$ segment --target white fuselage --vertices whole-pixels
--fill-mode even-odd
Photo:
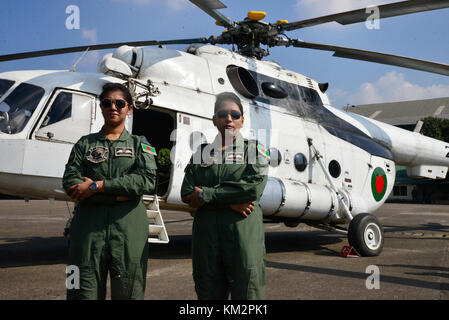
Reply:
[[[344,197],[352,213],[373,212],[381,206],[393,188],[395,176],[395,163],[406,165],[413,176],[431,176],[438,178],[445,176],[449,162],[447,144],[440,141],[400,129],[369,119],[332,108],[326,94],[321,92],[316,81],[297,73],[282,68],[277,63],[254,60],[215,46],[191,47],[194,54],[159,48],[138,48],[134,66],[138,71],[136,78],[143,81],[150,79],[160,92],[153,100],[152,108],[172,112],[175,116],[175,130],[168,139],[175,141],[171,155],[172,167],[168,191],[162,198],[163,204],[183,207],[180,197],[180,190],[186,166],[193,152],[189,139],[193,132],[202,132],[208,142],[212,142],[217,132],[212,123],[213,109],[216,94],[226,91],[236,92],[242,99],[245,121],[242,135],[249,139],[256,138],[268,148],[278,149],[282,158],[278,166],[270,166],[268,174],[271,179],[261,201],[265,217],[339,221],[344,220],[343,210],[330,186],[327,176],[314,158],[307,139],[312,139],[314,147],[319,151],[326,169],[337,163],[340,170],[332,178],[332,183]],[[43,198],[68,199],[61,189],[61,179],[72,145],[82,135],[100,130],[102,123],[97,97],[103,84],[109,81],[124,82],[118,79],[100,74],[87,74],[62,71],[30,72],[12,72],[0,74],[0,79],[16,80],[15,86],[24,81],[44,87],[45,93],[24,129],[18,134],[0,133],[0,192],[19,196]],[[260,78],[270,79],[288,87],[289,103],[294,106],[292,89],[299,87],[314,91],[321,100],[321,108],[307,107],[305,115],[284,106],[282,100],[252,99],[237,93],[225,69],[230,65],[243,68]],[[45,138],[44,132],[38,133],[57,91],[62,89],[75,92],[85,101],[92,100],[83,104],[91,117],[88,131],[61,140]],[[383,196],[376,200],[373,174],[378,167],[385,173]],[[306,158],[306,168],[300,172],[295,166],[295,156],[301,154]],[[122,48],[116,56],[128,62],[127,50]],[[72,119],[75,126],[82,120]],[[126,127],[131,131],[131,118]],[[354,138],[346,139],[348,131]],[[319,119],[331,119],[324,124]]]

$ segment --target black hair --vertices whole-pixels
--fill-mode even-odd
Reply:
[[[214,113],[216,113],[221,106],[224,101],[231,101],[237,104],[239,108],[242,115],[243,115],[243,109],[241,101],[239,97],[235,94],[231,92],[222,92],[216,96],[216,99],[214,107]]]
[[[102,92],[99,97],[100,101],[105,97],[105,95],[111,92],[117,91],[121,91],[123,93],[124,97],[128,104],[128,105],[133,106],[133,101],[132,96],[129,89],[125,86],[119,83],[107,83],[102,87]]]

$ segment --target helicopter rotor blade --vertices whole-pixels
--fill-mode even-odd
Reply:
[[[328,51],[334,51],[333,56],[344,58],[366,61],[396,66],[429,72],[449,76],[449,65],[429,61],[394,55],[357,49],[307,42],[299,40],[295,40],[291,39],[288,44],[297,47]]]
[[[223,26],[227,28],[230,28],[234,26],[234,22],[227,17],[218,11],[218,9],[228,8],[221,1],[217,0],[188,0],[205,12],[210,16],[216,20]]]
[[[282,24],[278,27],[282,30],[290,31],[301,28],[309,27],[330,22],[337,22],[344,25],[362,22],[367,20],[372,15],[372,11],[368,10],[368,8],[354,10],[320,17],[288,23]],[[433,10],[447,8],[449,7],[449,0],[412,0],[408,1],[403,1],[377,6],[380,15],[379,18],[385,18]]]
[[[123,45],[136,46],[168,45],[177,44],[205,43],[210,43],[210,40],[207,38],[195,38],[191,39],[168,40],[162,41],[147,41],[125,42],[105,44],[71,47],[55,49],[37,51],[18,53],[14,54],[0,55],[0,61],[8,61],[15,60],[38,57],[61,54],[69,53],[80,52],[88,50],[91,51],[107,49],[115,48],[119,47]]]

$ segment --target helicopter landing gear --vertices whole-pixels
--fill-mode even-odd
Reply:
[[[376,256],[380,254],[383,248],[384,238],[383,228],[378,219],[374,216],[367,213],[357,215],[350,221],[348,232],[348,240],[350,245],[355,248],[358,253],[362,256]]]

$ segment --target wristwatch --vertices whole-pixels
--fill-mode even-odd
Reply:
[[[89,190],[92,192],[97,192],[98,190],[98,183],[95,181],[93,182],[89,185]]]

